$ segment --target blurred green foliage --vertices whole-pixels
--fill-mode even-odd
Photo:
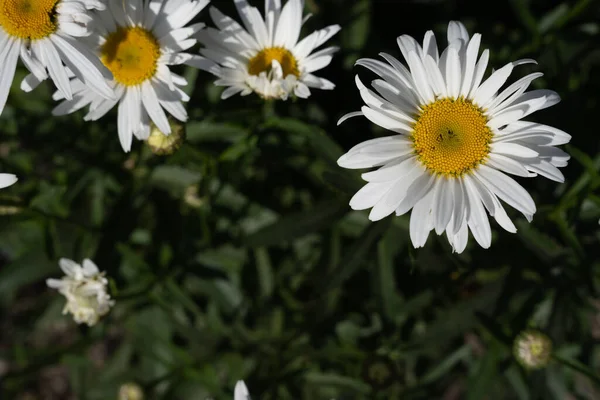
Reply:
[[[342,49],[322,74],[337,84],[336,91],[314,91],[309,100],[265,104],[254,96],[219,100],[220,90],[212,85],[212,76],[189,69],[180,70],[190,81],[188,140],[173,156],[157,157],[141,142],[135,142],[133,152],[125,155],[118,144],[114,112],[95,123],[83,123],[82,113],[53,119],[49,83],[28,96],[17,88],[24,71],[19,71],[0,123],[0,171],[18,174],[20,183],[0,192],[0,369],[0,399],[115,399],[122,383],[138,382],[149,399],[231,399],[235,381],[244,378],[255,399],[520,399],[599,399],[598,374],[600,366],[600,228],[600,142],[595,122],[600,104],[600,2],[596,0],[520,0],[489,2],[473,0],[307,0],[307,7],[314,15],[305,26],[307,31],[337,22],[344,30],[334,40]],[[462,20],[471,33],[483,33],[482,47],[491,49],[491,66],[498,68],[514,58],[533,57],[540,65],[520,67],[515,77],[536,70],[546,74],[532,86],[559,91],[562,103],[532,118],[567,131],[574,137],[566,150],[573,156],[562,185],[542,179],[518,179],[532,194],[539,210],[531,224],[510,210],[519,230],[515,236],[494,227],[493,247],[486,251],[471,241],[463,255],[452,254],[445,237],[430,236],[424,249],[414,250],[409,240],[407,215],[370,223],[365,212],[350,211],[348,200],[361,184],[358,172],[339,169],[334,161],[351,145],[387,132],[358,117],[336,127],[337,118],[362,106],[353,74],[370,75],[352,66],[358,57],[376,58],[381,50],[400,56],[394,40],[403,33],[420,39],[431,28],[443,44],[448,20]],[[96,328],[79,327],[60,313],[65,299],[45,287],[44,278],[61,276],[56,260],[92,258],[109,277],[117,306]],[[518,366],[511,353],[513,337],[530,326],[544,331],[554,342],[554,362],[541,371],[529,372]],[[227,14],[234,15],[232,1],[212,1]]]

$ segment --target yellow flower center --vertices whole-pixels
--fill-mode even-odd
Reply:
[[[283,76],[286,77],[291,74],[299,78],[300,74],[298,68],[297,61],[291,52],[284,48],[280,47],[273,47],[271,48],[267,48],[262,50],[251,59],[248,64],[248,71],[250,75],[258,75],[262,72],[270,72],[272,68],[272,61],[275,60],[280,64],[283,71]]]
[[[0,0],[0,25],[8,35],[24,39],[35,40],[47,37],[56,31],[57,27],[56,16],[56,5],[60,0]]]
[[[154,76],[157,70],[157,63],[161,53],[158,41],[150,31],[140,27],[119,27],[116,31],[112,32],[107,38],[100,50],[102,62],[112,73],[115,80],[121,84],[128,86],[134,86],[138,85]]]
[[[491,130],[487,125],[487,119],[481,109],[468,100],[460,98],[456,100],[445,98],[423,107],[422,111],[415,124],[413,134],[414,148],[420,162],[433,174],[449,176],[461,176],[469,172],[484,162],[490,151],[490,145],[493,135]]]

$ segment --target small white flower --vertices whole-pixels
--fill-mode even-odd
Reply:
[[[248,390],[244,382],[244,381],[239,380],[241,381],[237,381],[234,391],[234,400],[251,400],[251,398]]]
[[[83,266],[78,264],[71,260],[63,258],[59,260],[60,267],[66,275],[61,279],[47,279],[46,283],[51,288],[56,289],[67,298],[67,302],[63,310],[63,314],[71,313],[76,323],[80,324],[85,323],[89,326],[93,326],[98,322],[99,318],[107,314],[115,303],[107,292],[107,287],[108,281],[91,260],[87,259],[83,259]]]
[[[378,167],[378,169],[361,175],[368,183],[351,198],[350,205],[355,210],[371,209],[369,219],[377,221],[391,214],[402,215],[412,210],[410,221],[410,236],[414,247],[423,247],[432,229],[439,235],[445,232],[454,251],[460,253],[466,248],[469,230],[481,247],[488,248],[491,243],[491,229],[487,214],[493,216],[501,227],[510,232],[516,232],[516,227],[506,213],[500,200],[515,208],[531,221],[537,208],[530,194],[508,174],[524,177],[542,176],[557,182],[564,182],[564,177],[559,168],[567,165],[570,156],[556,147],[570,141],[570,135],[554,127],[521,120],[534,112],[559,103],[559,94],[549,90],[526,91],[532,81],[543,74],[533,72],[501,90],[515,66],[535,62],[531,60],[514,61],[497,70],[484,80],[489,54],[487,49],[478,57],[481,34],[470,37],[462,23],[452,21],[448,27],[448,47],[439,53],[433,32],[427,31],[422,45],[408,35],[399,36],[398,43],[408,67],[390,55],[381,53],[387,63],[372,59],[360,59],[356,63],[369,69],[381,78],[372,81],[373,90],[366,87],[357,76],[355,82],[366,105],[358,112],[349,113],[339,121],[362,114],[372,122],[398,134],[366,141],[355,146],[337,161],[341,167],[353,169]]]
[[[21,82],[21,88],[25,91],[30,91],[49,77],[66,99],[73,99],[73,93],[69,84],[69,76],[76,76],[90,88],[103,97],[111,98],[115,95],[107,84],[103,75],[108,73],[98,58],[81,39],[90,35],[92,19],[87,10],[105,7],[98,0],[1,0],[0,7],[0,115],[4,108],[14,76],[18,59],[22,60],[25,66],[31,73]]]
[[[223,99],[239,93],[247,95],[253,92],[264,98],[273,98],[286,100],[291,93],[301,98],[307,98],[310,94],[309,87],[323,89],[332,89],[336,86],[330,81],[313,75],[314,72],[323,68],[329,64],[337,47],[330,47],[312,53],[341,29],[339,25],[332,25],[314,32],[299,41],[301,28],[308,17],[303,16],[304,0],[289,0],[282,9],[280,0],[265,0],[265,15],[264,19],[256,7],[251,7],[246,0],[235,0],[235,4],[245,28],[213,7],[209,11],[217,28],[208,28],[197,34],[198,40],[206,46],[199,52],[217,64],[205,69],[218,77],[214,84],[227,87],[222,94]]]
[[[552,355],[552,342],[549,337],[537,330],[526,330],[518,335],[513,345],[513,353],[518,362],[524,367],[528,369],[537,369],[545,367],[550,362]]]
[[[198,55],[184,53],[197,43],[191,36],[204,27],[204,23],[187,24],[208,4],[208,0],[108,0],[107,10],[96,12],[93,16],[98,19],[97,33],[93,38],[97,45],[96,49],[102,62],[112,72],[113,78],[109,83],[114,89],[117,98],[110,100],[102,98],[88,89],[78,78],[70,81],[74,94],[73,99],[64,101],[53,110],[54,115],[69,114],[89,105],[89,113],[83,118],[87,121],[96,121],[117,105],[118,115],[117,125],[120,142],[124,151],[130,152],[133,136],[145,141],[150,135],[152,121],[165,135],[171,134],[171,128],[165,111],[184,123],[189,117],[182,103],[190,99],[180,88],[187,85],[187,79],[170,71],[169,66],[184,64],[206,68],[213,63]],[[54,100],[64,100],[62,93],[55,93]]]
[[[2,189],[12,185],[17,182],[18,178],[15,175],[11,174],[0,173],[0,189]]]

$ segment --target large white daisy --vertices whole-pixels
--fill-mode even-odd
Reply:
[[[108,73],[94,54],[80,38],[91,35],[91,18],[88,10],[105,7],[99,0],[0,0],[0,74],[0,114],[4,108],[14,76],[19,56],[30,73],[20,85],[23,90],[30,91],[49,76],[65,98],[71,99],[73,95],[69,82],[68,74],[74,74],[92,90],[108,99],[114,96],[103,75]]]
[[[265,15],[264,19],[256,7],[251,7],[246,0],[234,0],[236,6],[244,27],[212,6],[209,13],[218,29],[208,28],[196,35],[200,42],[206,46],[199,51],[203,55],[218,64],[206,70],[217,76],[216,85],[229,87],[221,94],[223,99],[238,93],[247,95],[253,92],[264,98],[276,98],[285,100],[292,93],[298,97],[307,98],[310,94],[310,88],[332,89],[336,86],[330,81],[313,75],[314,72],[323,68],[329,64],[337,47],[328,47],[313,53],[314,50],[323,44],[340,30],[340,25],[332,25],[312,33],[299,41],[301,28],[308,17],[303,16],[304,0],[289,0],[282,9],[280,0],[265,0]]]
[[[18,181],[16,180],[18,180],[16,176],[12,174],[0,173],[0,189],[2,189],[12,185]]]
[[[168,65],[186,64],[204,68],[212,63],[200,56],[183,52],[197,43],[191,36],[204,27],[202,22],[185,27],[207,4],[209,0],[108,0],[108,8],[95,14],[99,20],[96,37],[97,51],[103,64],[112,72],[113,78],[109,83],[113,87],[117,97],[113,100],[104,99],[91,91],[77,78],[71,81],[74,95],[73,99],[64,101],[53,110],[54,115],[68,114],[89,105],[89,111],[84,120],[97,120],[118,104],[118,135],[124,151],[130,151],[133,137],[144,140],[150,135],[151,120],[163,134],[170,134],[171,130],[165,110],[180,121],[186,121],[188,116],[182,102],[190,99],[179,87],[187,85],[185,78],[170,71]],[[60,92],[53,97],[58,100],[65,99]]]
[[[470,37],[461,22],[450,22],[448,29],[448,46],[440,55],[433,32],[426,32],[422,46],[406,34],[397,39],[408,68],[392,56],[380,53],[387,63],[372,59],[361,59],[356,62],[382,77],[371,82],[374,91],[368,88],[356,76],[356,84],[365,103],[361,111],[344,116],[340,121],[358,115],[364,115],[372,122],[399,134],[366,141],[352,148],[337,161],[344,168],[380,168],[362,175],[367,184],[350,200],[350,206],[357,210],[371,208],[369,219],[379,220],[393,213],[400,216],[412,209],[410,221],[410,236],[414,247],[423,247],[432,229],[439,235],[445,232],[455,252],[462,252],[466,246],[469,229],[481,247],[488,248],[491,242],[491,230],[486,211],[507,231],[516,233],[516,228],[504,210],[500,200],[520,211],[530,222],[537,208],[527,191],[507,174],[528,177],[541,176],[563,183],[564,177],[557,167],[565,167],[570,156],[554,146],[567,143],[571,136],[555,127],[521,120],[535,111],[554,105],[559,101],[559,96],[551,90],[526,90],[531,82],[543,74],[532,73],[501,90],[515,66],[536,61],[522,60],[512,62],[495,71],[482,83],[490,54],[486,49],[478,59],[481,36],[477,34]]]

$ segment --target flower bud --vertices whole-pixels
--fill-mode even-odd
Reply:
[[[546,335],[536,330],[527,330],[520,333],[515,340],[513,348],[513,352],[516,359],[524,368],[531,369],[539,369],[545,367],[550,360],[552,352],[552,342]]]
[[[162,132],[152,123],[151,128],[151,132],[146,142],[154,154],[159,155],[168,155],[172,154],[180,148],[186,137],[185,125],[177,121],[170,119],[169,122],[171,128],[171,132],[168,136]]]
[[[141,388],[138,384],[130,382],[124,384],[120,386],[118,400],[143,400],[144,398],[143,392]]]

